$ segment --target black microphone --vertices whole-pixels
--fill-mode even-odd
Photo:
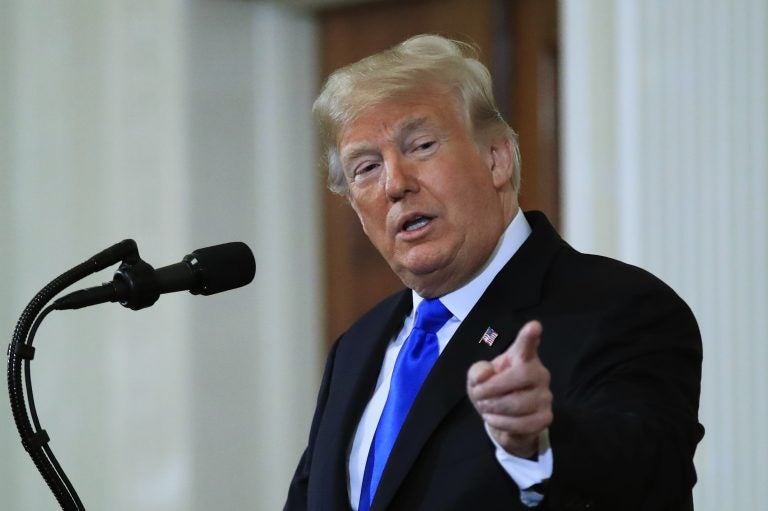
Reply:
[[[156,302],[160,294],[188,290],[193,294],[201,294],[205,296],[244,286],[253,280],[255,273],[255,259],[249,247],[243,242],[232,242],[196,250],[184,257],[182,261],[156,270],[150,265],[137,257],[122,263],[115,274],[112,281],[99,286],[76,291],[56,300],[53,305],[57,309],[75,309],[106,302],[120,302],[123,306],[136,310],[151,306]]]

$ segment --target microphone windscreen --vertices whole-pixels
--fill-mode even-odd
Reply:
[[[195,250],[185,258],[197,275],[200,285],[197,289],[189,290],[194,294],[209,295],[243,286],[251,282],[255,275],[256,266],[253,254],[249,247],[244,242],[232,242]]]

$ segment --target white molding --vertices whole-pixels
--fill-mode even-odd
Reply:
[[[762,460],[768,458],[768,444],[763,439],[768,428],[768,378],[764,367],[768,352],[764,339],[768,326],[768,206],[768,96],[768,7],[763,0],[725,2],[691,0],[606,3],[602,0],[561,1],[564,66],[562,93],[564,223],[567,237],[579,249],[614,256],[651,270],[674,288],[689,303],[700,324],[703,338],[704,356],[700,417],[708,431],[695,456],[699,478],[694,494],[697,510],[756,509],[768,500],[767,470]],[[612,103],[609,108],[595,98]]]

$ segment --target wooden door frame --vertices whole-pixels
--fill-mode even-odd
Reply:
[[[428,0],[404,2],[391,0],[329,9],[319,12],[322,80],[334,69],[391,46],[411,35],[424,32],[433,32],[475,44],[480,50],[480,59],[491,71],[494,78],[494,90],[501,113],[518,133],[523,161],[523,183],[520,199],[523,209],[539,209],[546,213],[557,227],[559,220],[559,188],[557,122],[557,79],[558,61],[556,0]],[[325,265],[326,329],[327,340],[332,341],[366,310],[387,295],[403,287],[384,260],[366,238],[353,211],[342,197],[326,191],[323,198]]]

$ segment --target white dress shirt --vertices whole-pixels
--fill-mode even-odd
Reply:
[[[405,340],[412,330],[416,311],[423,298],[413,291],[413,306],[398,334],[388,345],[373,395],[365,409],[357,428],[348,457],[348,491],[352,508],[357,511],[363,477],[368,454],[377,425],[385,404],[396,359]],[[531,233],[531,229],[523,213],[519,210],[503,234],[492,255],[478,275],[462,287],[441,297],[440,301],[454,316],[436,333],[441,354],[454,334],[498,273],[515,253]],[[528,505],[533,505],[541,498],[534,492],[527,492],[525,489],[550,477],[552,470],[552,453],[545,433],[540,439],[540,454],[537,462],[518,458],[504,451],[489,433],[490,439],[496,447],[496,458],[522,491],[521,500]]]

